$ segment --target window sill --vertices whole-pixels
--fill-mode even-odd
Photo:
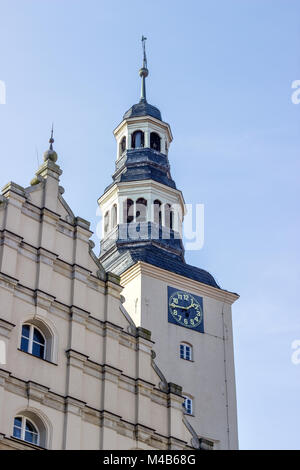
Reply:
[[[58,366],[58,364],[53,362],[46,359],[44,359],[34,355],[22,350],[23,349],[18,348],[18,352],[19,351],[29,356],[34,358],[48,363],[53,365]]]
[[[188,359],[180,357],[180,359],[181,359],[188,362],[194,363],[196,361]]]

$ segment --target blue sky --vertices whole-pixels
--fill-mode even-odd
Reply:
[[[63,172],[61,183],[65,188],[65,196],[75,213],[91,221],[93,231],[98,221],[96,215],[97,199],[111,180],[116,152],[112,131],[130,106],[138,101],[140,86],[138,71],[141,64],[141,34],[147,35],[148,62],[150,73],[147,83],[148,101],[159,107],[165,120],[171,124],[174,138],[169,155],[173,177],[184,194],[186,203],[205,203],[205,244],[202,250],[187,252],[186,261],[209,270],[224,288],[240,293],[240,298],[233,310],[240,447],[244,449],[300,449],[299,424],[300,367],[291,363],[291,341],[300,338],[299,302],[299,126],[300,106],[291,102],[291,83],[300,77],[299,65],[300,5],[297,0],[186,0],[117,1],[85,0],[0,0],[0,80],[5,81],[7,90],[6,105],[0,105],[0,130],[1,186],[12,180],[26,187],[32,178],[47,146],[52,120],[55,127],[55,146]]]

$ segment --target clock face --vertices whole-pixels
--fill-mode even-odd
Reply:
[[[203,324],[203,300],[201,297],[191,294],[187,292],[168,287],[168,321],[187,328],[196,330],[204,333]]]

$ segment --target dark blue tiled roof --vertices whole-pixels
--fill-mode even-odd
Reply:
[[[139,261],[142,261],[149,264],[171,272],[194,280],[216,288],[220,288],[211,274],[204,270],[186,263],[178,256],[157,247],[152,244],[128,248],[119,248],[106,259],[100,257],[100,260],[107,271],[111,271],[118,275],[120,275]]]
[[[147,148],[140,148],[136,149],[128,149],[120,159],[116,163],[116,170],[113,176],[113,183],[106,188],[105,192],[116,182],[134,181],[151,179],[172,188],[176,189],[176,185],[170,174],[170,166],[167,156],[153,149]]]
[[[101,256],[105,257],[106,253],[110,253],[114,251],[113,249],[116,244],[118,249],[132,249],[132,247],[145,246],[145,244],[153,244],[163,250],[162,253],[166,250],[184,260],[184,247],[179,233],[155,223],[147,221],[149,222],[135,222],[119,224],[101,240]]]
[[[176,188],[174,181],[170,178],[166,172],[164,172],[159,168],[152,166],[154,165],[143,163],[133,166],[127,166],[125,172],[121,173],[119,178],[114,181],[122,181],[120,182],[131,181],[152,180],[173,188]]]
[[[147,116],[145,115],[151,116],[157,119],[162,120],[161,114],[158,108],[155,107],[151,105],[145,101],[142,101],[134,105],[124,114],[123,119],[127,119],[132,117]]]

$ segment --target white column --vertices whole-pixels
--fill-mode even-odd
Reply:
[[[152,211],[152,198],[150,197],[148,198],[147,199],[147,222],[151,222],[153,220]]]
[[[160,141],[161,147],[161,153],[165,154],[166,156],[167,151],[166,153],[165,144],[166,140],[164,135],[162,136],[161,137],[161,143]]]
[[[147,209],[148,221],[153,222],[154,222],[154,214],[153,199],[152,194],[151,194],[148,200],[148,205]]]
[[[162,226],[166,226],[166,213],[165,206],[166,208],[166,203],[163,203],[163,201],[161,206],[162,218]]]
[[[145,129],[144,134],[144,147],[146,148],[150,148],[150,133],[149,129]]]
[[[126,204],[126,200],[127,198],[123,196],[120,196],[118,199],[118,216],[117,214],[118,219],[118,223],[121,224],[127,222],[124,220],[124,216],[125,210],[124,205]]]
[[[136,201],[135,199],[133,206],[133,222],[136,222]]]

